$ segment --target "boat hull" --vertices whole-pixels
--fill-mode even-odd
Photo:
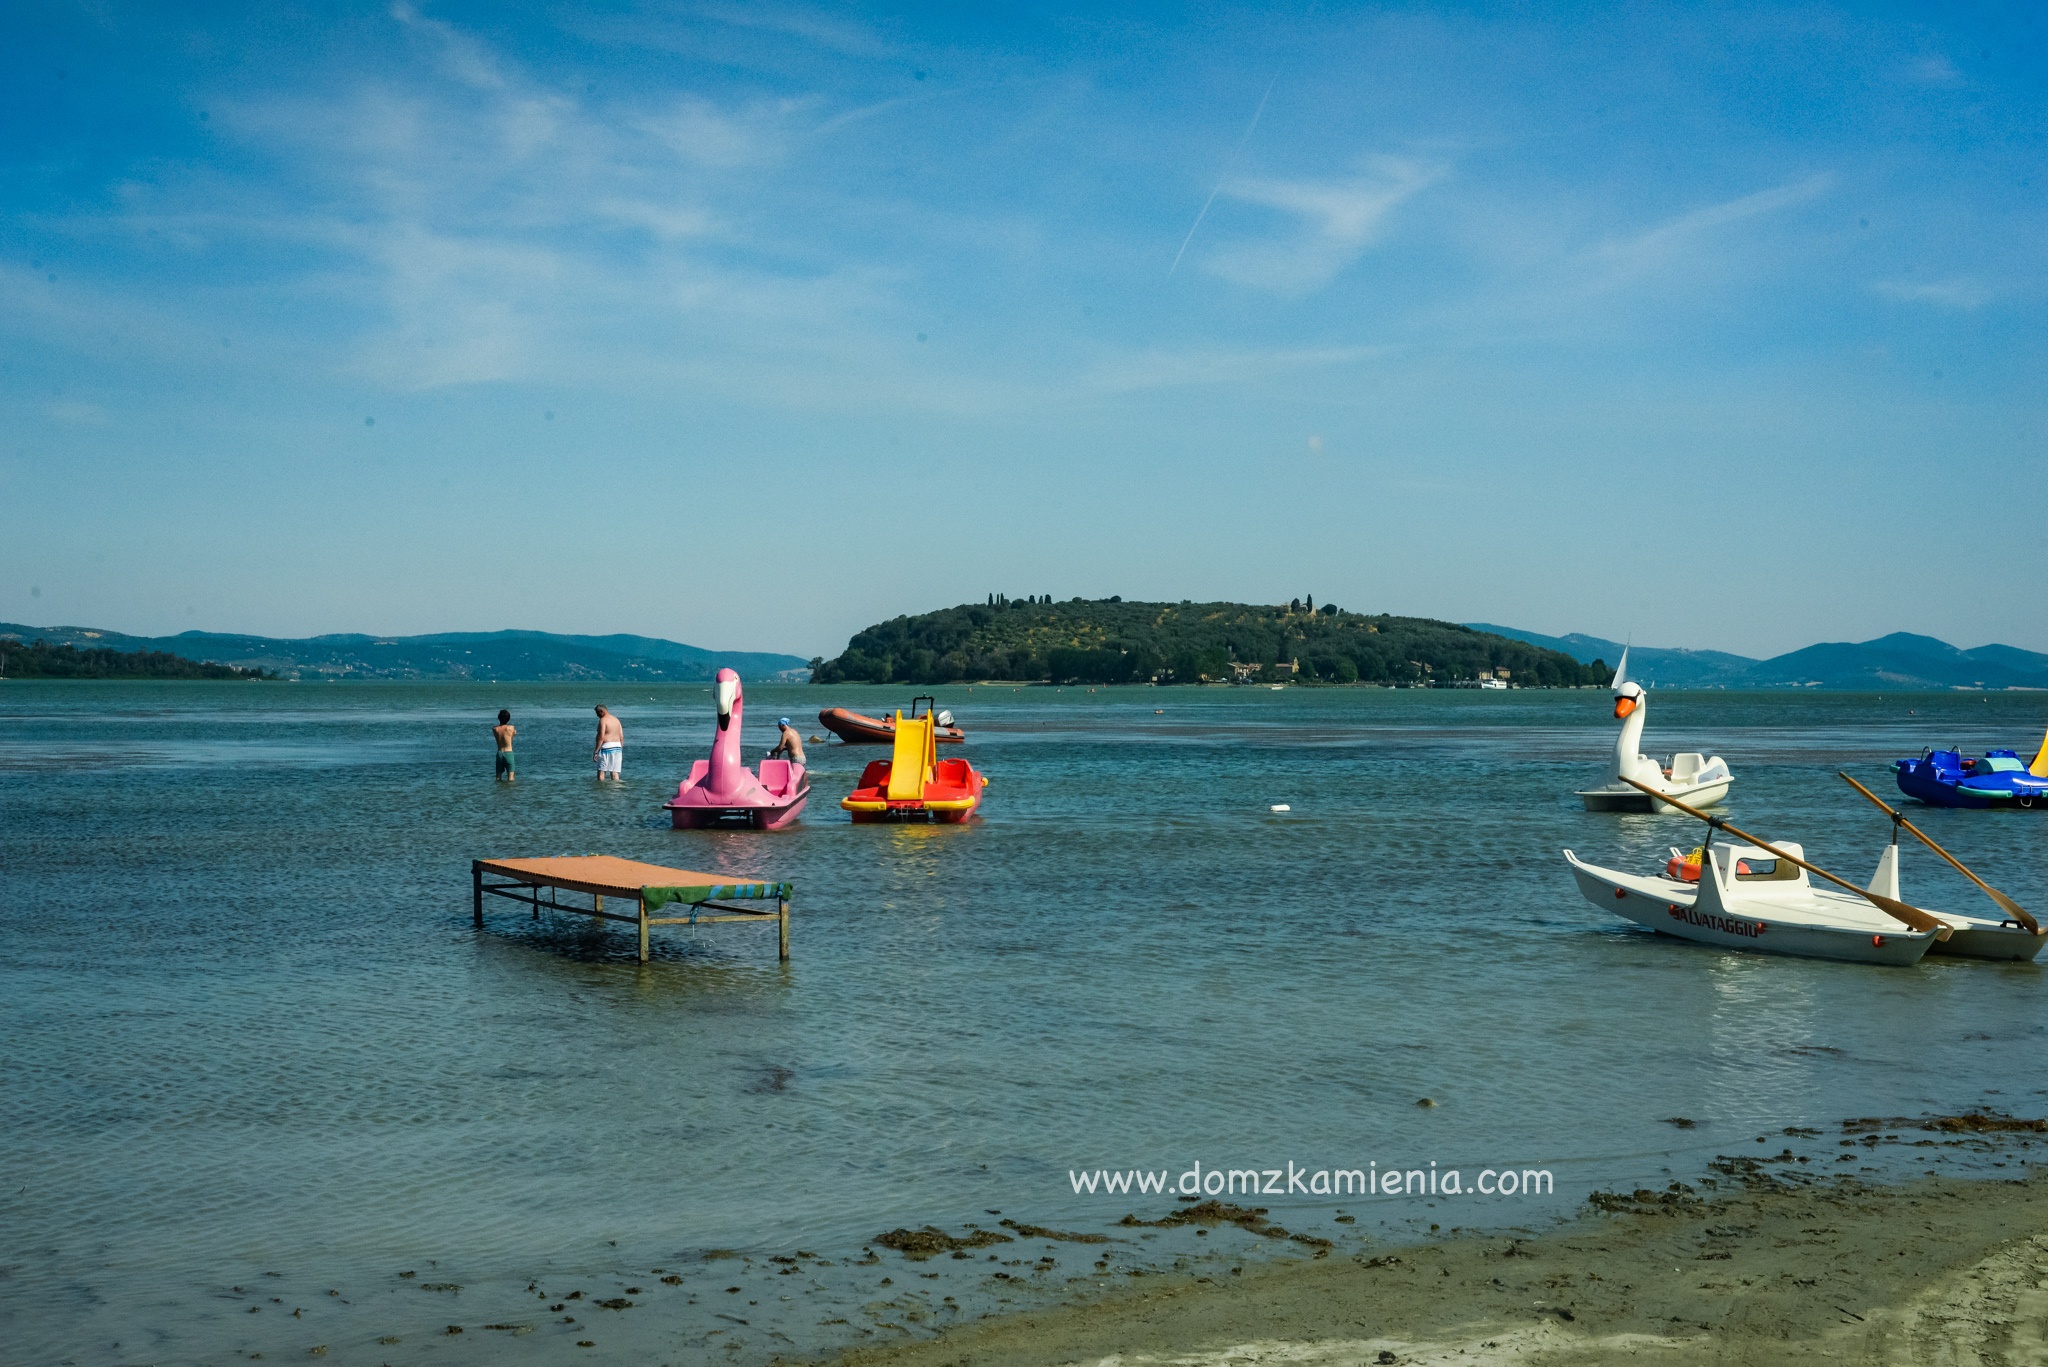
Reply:
[[[1624,788],[1606,788],[1579,792],[1586,811],[1650,813],[1665,815],[1673,814],[1678,810],[1664,802],[1657,801],[1636,789]],[[1715,805],[1726,799],[1733,779],[1729,778],[1687,788],[1670,788],[1668,795],[1696,807]]]
[[[893,744],[895,731],[893,718],[876,718],[841,708],[829,708],[818,713],[820,725],[839,737],[845,744]],[[955,744],[965,742],[964,732],[959,727],[935,727],[935,740],[942,744]]]
[[[2017,925],[1997,925],[1983,922],[1959,925],[1954,917],[1944,915],[1943,919],[1952,926],[1949,939],[1931,944],[1928,953],[1992,961],[2033,961],[2048,945],[2048,937],[2034,934]]]
[[[737,828],[763,830],[780,830],[798,820],[808,798],[810,787],[807,783],[792,800],[771,805],[739,806],[721,806],[671,803],[666,805],[671,814],[673,829]]]
[[[2048,781],[2026,771],[1980,774],[1973,772],[1970,763],[1955,751],[1933,751],[1925,758],[1899,760],[1893,766],[1900,792],[1926,805],[1967,809],[2012,808],[2048,811]],[[1992,757],[2018,759],[2012,751],[1994,751]]]
[[[875,824],[921,822],[940,824],[961,824],[973,816],[974,806],[951,809],[934,808],[922,803],[886,803],[876,807],[862,808],[848,807],[850,819],[854,824]]]
[[[1659,933],[1729,950],[1890,966],[1909,966],[1918,962],[1935,942],[1934,934],[1901,927],[1896,933],[1858,928],[1823,926],[1779,919],[1765,912],[1702,910],[1696,907],[1698,885],[1662,878],[1629,875],[1586,864],[1567,849],[1566,856],[1580,890],[1590,903]]]

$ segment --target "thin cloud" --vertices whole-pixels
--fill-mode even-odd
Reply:
[[[1669,268],[1722,236],[1724,231],[1752,219],[1772,214],[1819,197],[1831,189],[1835,178],[1824,173],[1683,213],[1635,236],[1606,242],[1597,247],[1595,257],[1607,270],[1612,285]]]
[[[1931,54],[1915,61],[1907,68],[1907,80],[1917,84],[1936,86],[1958,86],[1964,83],[1962,75],[1949,58],[1941,54]]]
[[[1871,288],[1878,294],[1901,301],[1927,304],[1960,311],[1971,311],[1981,307],[1993,298],[1991,290],[1978,282],[1965,277],[1941,281],[1888,280],[1875,282]]]
[[[764,99],[726,106],[695,94],[668,94],[658,103],[597,108],[547,85],[458,30],[399,5],[392,13],[400,28],[425,38],[425,70],[387,72],[341,96],[293,92],[227,108],[216,126],[293,165],[302,190],[287,203],[260,188],[220,181],[175,192],[140,186],[124,224],[133,235],[174,224],[192,253],[252,244],[310,247],[325,258],[302,277],[304,292],[346,307],[355,327],[328,355],[331,370],[401,391],[528,381],[665,384],[716,369],[728,391],[740,373],[813,346],[874,353],[861,321],[889,315],[896,305],[869,282],[814,263],[791,272],[729,258],[749,214],[750,173],[783,161],[811,103]],[[695,338],[715,361],[686,363],[671,351]],[[659,357],[638,353],[627,338],[662,337]]]
[[[45,416],[56,422],[73,426],[107,426],[110,420],[106,410],[96,404],[71,400],[61,400],[46,405],[44,409]]]
[[[796,101],[763,102],[730,113],[697,96],[685,97],[659,115],[641,120],[638,126],[668,146],[683,160],[705,168],[730,169],[770,164],[781,159],[786,145],[785,121],[801,106]]]
[[[819,10],[802,7],[765,5],[704,5],[696,10],[701,16],[729,26],[784,35],[849,56],[888,57],[897,55],[898,49],[867,28],[853,24]]]
[[[669,205],[632,198],[612,197],[600,201],[594,207],[596,214],[623,227],[636,228],[663,242],[714,236],[723,231],[720,221],[706,210],[698,207]]]
[[[1228,178],[1227,174],[1219,179],[1192,222],[1170,266],[1168,276],[1173,275],[1218,196],[1222,193]],[[1267,87],[1231,154],[1228,162],[1233,162],[1241,153],[1259,124],[1277,81],[1277,76]]]
[[[486,48],[444,21],[426,18],[407,0],[397,0],[389,9],[392,18],[413,34],[423,37],[435,44],[441,67],[450,77],[477,90],[502,90],[508,83],[493,55]]]
[[[1299,371],[1357,364],[1392,354],[1393,348],[1374,346],[1246,350],[1143,351],[1100,364],[1084,378],[1084,388],[1099,394],[1117,394],[1157,389],[1244,384]]]
[[[880,115],[892,109],[911,104],[924,96],[897,96],[849,109],[825,119],[810,130],[813,136],[830,133]]]
[[[1371,160],[1372,174],[1343,180],[1236,179],[1225,184],[1220,191],[1228,199],[1278,210],[1296,218],[1296,230],[1266,241],[1243,241],[1212,253],[1202,264],[1210,273],[1233,282],[1286,295],[1303,295],[1327,284],[1360,257],[1376,239],[1392,211],[1445,175],[1444,169],[1400,158],[1382,157]]]

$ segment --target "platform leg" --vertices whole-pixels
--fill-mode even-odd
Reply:
[[[473,860],[472,871],[473,893],[473,925],[480,930],[483,925],[483,876],[480,864]]]
[[[789,958],[789,900],[785,897],[778,901],[778,926],[779,960],[786,963]]]
[[[594,895],[594,911],[602,913],[604,906],[604,898],[600,895]]]
[[[648,932],[647,909],[644,897],[638,902],[638,956],[640,962],[645,963],[648,959]]]

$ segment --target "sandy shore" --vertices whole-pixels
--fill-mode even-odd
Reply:
[[[1290,1261],[1229,1276],[1158,1284],[1139,1294],[962,1324],[936,1339],[862,1347],[835,1360],[843,1367],[1020,1367],[1067,1363],[1106,1367],[1348,1367],[1352,1364],[1778,1363],[1812,1361],[1900,1364],[2048,1363],[2048,1174],[2005,1180],[1935,1178],[1884,1188],[1845,1178],[1805,1185],[1786,1184],[1764,1163],[1740,1160],[1714,1184],[1600,1198],[1597,1209],[1553,1233],[1531,1238],[1479,1237]]]

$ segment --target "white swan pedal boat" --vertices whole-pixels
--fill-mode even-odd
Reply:
[[[1638,683],[1626,679],[1627,657],[1626,648],[1611,684],[1615,693],[1614,716],[1623,723],[1616,740],[1613,768],[1615,780],[1605,787],[1578,792],[1587,811],[1646,812],[1668,815],[1677,809],[1627,784],[1631,779],[1698,808],[1715,804],[1725,799],[1734,778],[1723,758],[1694,752],[1675,753],[1668,767],[1639,751],[1647,715],[1648,694]]]
[[[1732,842],[1710,845],[1699,865],[1687,865],[1677,849],[1664,877],[1628,874],[1587,864],[1568,849],[1563,851],[1582,893],[1590,902],[1655,931],[1725,948],[1784,955],[1889,965],[1913,965],[1929,952],[1992,960],[2032,960],[2048,941],[2013,921],[1948,912],[1930,912],[1944,925],[1942,930],[1915,930],[1854,894],[1814,885],[1804,869],[1753,845]],[[1898,901],[1898,846],[1887,846],[1868,889]],[[1804,860],[1803,848],[1794,842],[1775,842],[1785,853]],[[1689,873],[1697,867],[1697,882],[1668,874]]]

